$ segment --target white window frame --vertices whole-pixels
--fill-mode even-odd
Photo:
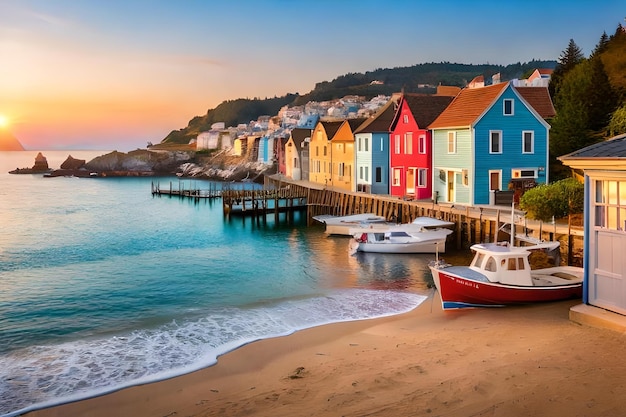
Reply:
[[[396,154],[400,154],[400,149],[401,145],[400,140],[400,135],[396,134],[394,137],[394,153]]]
[[[490,130],[489,133],[489,153],[492,154],[502,154],[503,152],[503,146],[502,131],[500,130]],[[494,135],[497,135],[497,141],[498,151],[494,151]]]
[[[402,169],[400,168],[393,168],[392,183],[393,186],[399,186],[401,185],[401,181]]]
[[[534,154],[534,146],[535,140],[534,141],[535,134],[534,136],[534,131],[522,131],[522,153],[525,154]],[[526,135],[530,133],[530,150],[526,149]]]
[[[403,122],[404,124],[408,124],[409,123],[409,119],[407,114],[404,114],[403,117]]]
[[[593,223],[592,227],[596,229],[610,230],[624,232],[626,231],[626,179],[622,178],[598,178],[593,180],[593,192],[590,201]]]
[[[413,132],[406,132],[405,135],[404,152],[407,156],[413,154]]]
[[[417,187],[420,188],[426,188],[428,184],[428,169],[426,168],[418,168],[417,177]]]
[[[502,190],[502,170],[489,170],[488,175],[488,181],[489,189],[490,191],[495,190]],[[499,184],[497,184],[497,187],[493,187],[492,180],[492,174],[495,174],[493,173],[498,174]]]
[[[418,153],[421,154],[426,154],[426,136],[424,135],[420,135],[418,141]]]
[[[514,116],[515,112],[514,107],[515,101],[512,99],[504,99],[503,102],[503,115],[506,116]],[[510,112],[507,113],[507,103],[510,103]]]
[[[447,153],[450,154],[456,154],[457,142],[457,136],[455,131],[449,131],[451,132],[447,132]]]

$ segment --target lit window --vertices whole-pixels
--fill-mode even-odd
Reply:
[[[448,132],[448,154],[452,154],[456,153],[456,132]]]

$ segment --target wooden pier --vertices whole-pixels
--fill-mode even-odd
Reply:
[[[254,190],[224,186],[220,189],[215,185],[208,189],[199,189],[182,181],[177,184],[171,182],[163,188],[160,183],[152,183],[152,195],[199,199],[222,198],[224,216],[251,216],[264,217],[273,214],[278,222],[279,213],[306,212],[307,224],[311,225],[315,215],[327,214],[340,216],[361,213],[373,213],[399,223],[407,223],[421,216],[437,218],[455,223],[455,232],[451,236],[458,250],[478,242],[498,241],[508,239],[508,234],[500,230],[502,225],[510,223],[512,218],[511,207],[490,205],[476,206],[469,206],[424,200],[410,201],[396,197],[345,191],[306,181],[293,181],[278,175],[265,175],[263,189]],[[548,223],[527,219],[524,212],[515,209],[513,217],[517,233],[524,233],[528,236],[548,241],[560,241],[562,257],[570,265],[582,265],[583,237],[583,228],[566,223]]]
[[[175,197],[180,197],[198,199],[210,199],[222,197],[222,190],[217,188],[215,184],[213,184],[207,189],[200,189],[192,186],[192,181],[187,184],[184,180],[177,183],[170,182],[163,188],[159,182],[151,182],[151,191],[152,195]],[[188,187],[184,186],[188,184]]]
[[[271,188],[259,190],[233,190],[227,189],[222,191],[223,210],[225,215],[242,215],[263,216],[270,213],[277,214],[283,212],[288,212],[307,209],[307,193],[299,187],[292,187],[289,185],[279,188]]]
[[[473,206],[445,203],[436,203],[431,200],[404,200],[397,197],[368,194],[360,192],[350,192],[304,181],[290,181],[279,175],[265,177],[265,187],[284,187],[288,184],[291,191],[300,195],[306,195],[308,224],[314,223],[313,216],[327,214],[340,216],[361,213],[373,213],[399,223],[407,223],[422,215],[453,222],[457,225],[452,236],[458,250],[474,243],[507,240],[510,235],[500,230],[501,225],[512,222],[511,206],[497,206],[491,205]],[[515,210],[513,217],[515,223],[516,233],[523,233],[528,236],[548,241],[560,241],[562,257],[568,264],[582,266],[583,234],[582,226],[575,227],[568,223],[549,223],[527,219],[523,211]]]

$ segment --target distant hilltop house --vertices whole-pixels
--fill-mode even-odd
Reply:
[[[213,123],[210,130],[199,134],[196,139],[196,149],[199,150],[229,149],[233,147],[233,143],[236,136],[236,129],[225,129],[225,125],[223,122]]]

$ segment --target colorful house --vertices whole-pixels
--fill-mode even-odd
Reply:
[[[607,311],[626,316],[626,230],[626,133],[609,140],[592,145],[558,158],[565,165],[584,172],[585,198],[584,221],[584,265],[585,273],[583,285],[583,302],[591,308],[573,307],[569,317],[576,316],[575,321],[588,322],[584,315],[607,318]]]
[[[344,121],[324,121],[320,120],[316,125],[312,132],[309,150],[309,181],[327,186],[332,185],[331,174],[331,168],[332,164],[331,157],[331,145],[330,140],[344,123]]]
[[[294,180],[301,180],[305,179],[303,175],[303,168],[306,168],[307,179],[308,177],[308,150],[312,129],[300,128],[295,128],[291,131],[290,136],[285,145],[285,175]],[[304,164],[303,155],[303,150],[306,150],[307,156],[306,165]]]
[[[509,82],[483,87],[463,89],[452,102],[430,125],[433,137],[433,197],[440,202],[453,202],[472,205],[495,203],[495,192],[511,188],[520,193],[540,183],[548,183],[549,124],[545,120],[554,116],[555,112],[547,88],[543,87],[515,87]]]
[[[354,132],[356,148],[355,155],[356,191],[385,195],[389,193],[389,132],[397,109],[397,105],[401,95],[396,94],[370,118],[365,120]]]
[[[354,148],[355,141],[354,136],[354,132],[367,119],[361,118],[353,118],[344,121],[330,140],[331,144],[330,160],[331,168],[331,185],[336,188],[348,191],[355,191],[356,185],[354,174],[355,157]]]
[[[389,187],[389,193],[393,196],[412,199],[432,199],[432,142],[431,133],[428,127],[452,102],[454,97],[416,94],[403,94],[393,121],[390,127],[390,145],[389,160],[391,176]]]

